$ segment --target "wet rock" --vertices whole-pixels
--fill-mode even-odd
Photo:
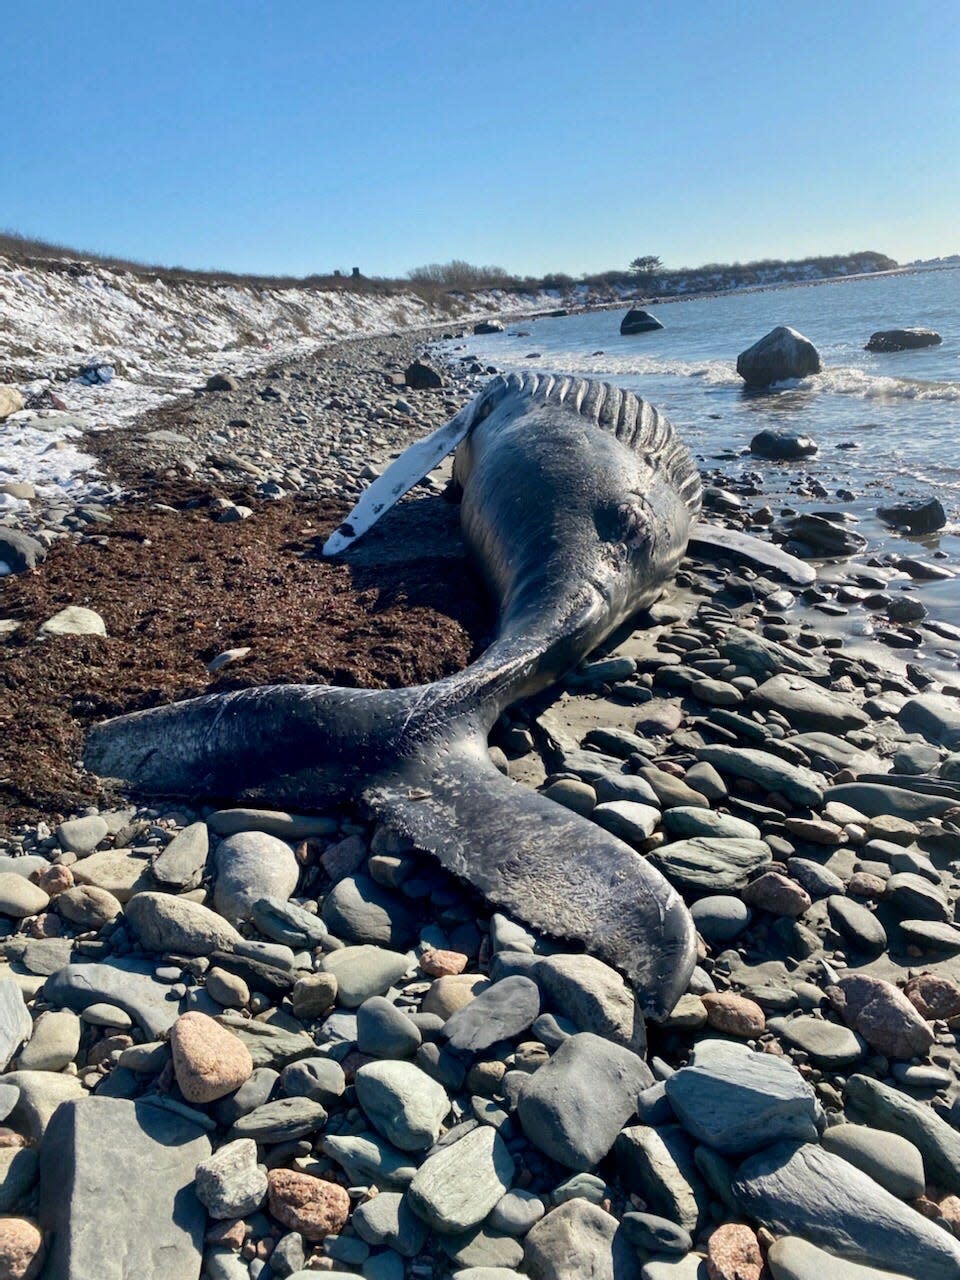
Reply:
[[[443,379],[436,369],[424,361],[415,359],[406,369],[404,375],[406,386],[415,390],[437,389],[443,386]]]
[[[810,374],[819,373],[821,368],[820,357],[813,343],[795,330],[786,326],[778,326],[745,351],[741,352],[737,359],[737,371],[749,388],[763,388],[784,380],[802,378]]]
[[[818,452],[818,447],[815,441],[807,436],[778,431],[763,430],[751,439],[750,448],[751,453],[773,460],[795,460],[811,456]]]
[[[931,329],[915,328],[894,329],[876,332],[872,334],[865,348],[867,351],[886,353],[927,347],[940,344],[942,340],[941,335]]]
[[[637,308],[631,308],[623,318],[620,325],[620,335],[631,335],[663,329],[664,325],[648,312]]]
[[[786,718],[792,726],[802,731],[841,733],[853,728],[861,728],[869,722],[869,716],[851,701],[835,693],[828,692],[799,675],[785,674],[772,677],[759,686],[751,695],[751,700],[766,710],[776,710]]]
[[[952,751],[960,748],[960,703],[943,695],[928,693],[908,699],[899,710],[897,718],[901,726],[906,732],[919,733],[928,741],[938,743]]]

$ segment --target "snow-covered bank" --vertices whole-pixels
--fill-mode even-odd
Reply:
[[[51,389],[62,409],[22,411],[0,424],[0,481],[32,482],[45,497],[82,490],[94,461],[76,447],[84,429],[119,425],[158,404],[202,385],[211,373],[243,374],[309,351],[336,339],[440,324],[509,307],[514,312],[556,305],[555,297],[504,295],[497,291],[446,302],[445,307],[410,292],[325,291],[298,287],[275,288],[150,277],[89,263],[65,262],[25,265],[0,256],[0,380],[14,383],[29,397]],[[106,384],[85,385],[74,377],[82,366],[111,365],[116,375]],[[19,500],[0,491],[0,508],[19,505]]]

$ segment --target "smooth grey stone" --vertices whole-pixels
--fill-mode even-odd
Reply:
[[[646,1203],[649,1211],[672,1220],[692,1234],[708,1219],[710,1199],[708,1191],[694,1161],[694,1143],[680,1125],[669,1125],[658,1128],[639,1125],[623,1129],[614,1143],[614,1159],[624,1187],[629,1191],[637,1193]]]
[[[666,1081],[658,1080],[652,1085],[640,1092],[637,1099],[637,1117],[641,1124],[656,1127],[665,1124],[674,1123],[675,1115],[666,1094]]]
[[[730,895],[708,895],[693,903],[690,909],[695,926],[703,938],[710,943],[725,943],[731,941],[740,935],[749,924],[752,918],[752,911],[740,898]]]
[[[549,1198],[552,1205],[557,1206],[571,1199],[581,1198],[599,1206],[610,1194],[610,1189],[603,1179],[595,1175],[587,1173],[578,1173],[568,1178],[554,1188]]]
[[[248,1263],[239,1255],[231,1249],[214,1247],[204,1253],[204,1272],[205,1280],[252,1280],[252,1275]]]
[[[826,690],[798,674],[783,673],[772,676],[752,692],[750,702],[766,711],[775,710],[785,717],[793,727],[802,732],[843,733],[851,729],[863,728],[871,718],[853,702],[835,692]]]
[[[28,940],[20,963],[31,973],[40,976],[49,976],[71,962],[74,952],[74,940],[67,938],[45,938]]]
[[[304,1239],[299,1232],[292,1231],[283,1236],[278,1240],[270,1258],[270,1267],[275,1276],[283,1280],[297,1271],[302,1270],[306,1257]]]
[[[593,821],[625,842],[635,846],[641,846],[652,835],[660,821],[661,813],[659,806],[641,804],[631,801],[618,800],[599,804],[595,807],[590,816]]]
[[[947,952],[954,952],[960,950],[960,929],[953,925],[924,920],[905,920],[900,920],[900,928],[909,942],[925,950]]]
[[[907,732],[918,732],[929,742],[937,743],[952,751],[960,749],[960,706],[955,699],[934,693],[925,693],[909,699],[900,708],[897,718],[902,728]]]
[[[365,875],[347,876],[338,882],[324,900],[322,910],[322,919],[333,935],[348,943],[395,947],[407,947],[417,935],[418,922],[411,908],[402,900]]]
[[[787,860],[788,874],[804,888],[810,897],[815,900],[835,894],[844,894],[844,884],[842,879],[827,867],[806,858],[792,857]]]
[[[315,1054],[317,1046],[313,1038],[305,1031],[290,1031],[283,1026],[246,1019],[234,1014],[225,1013],[218,1016],[218,1021],[239,1036],[250,1052],[255,1067],[281,1067],[294,1060]]]
[[[683,1256],[693,1248],[691,1234],[668,1219],[647,1213],[631,1211],[624,1214],[621,1221],[622,1228],[628,1240],[635,1246],[651,1253]]]
[[[288,1142],[318,1132],[326,1124],[327,1112],[321,1104],[305,1097],[287,1097],[266,1103],[239,1117],[234,1123],[230,1133],[231,1138],[252,1138],[259,1144]]]
[[[23,1206],[26,1198],[37,1182],[39,1163],[37,1150],[29,1147],[21,1148],[12,1147],[0,1149],[0,1214],[10,1214]]]
[[[787,1060],[755,1052],[743,1045],[716,1039],[699,1042],[688,1065],[678,1070],[666,1081],[666,1094],[683,1127],[700,1141],[726,1155],[741,1155],[784,1138],[816,1139],[819,1109],[813,1089]]]
[[[93,852],[109,833],[108,825],[98,814],[65,821],[58,826],[56,835],[61,848],[82,857]]]
[[[467,1232],[438,1236],[438,1242],[455,1265],[454,1269],[473,1267],[503,1267],[513,1269],[521,1264],[523,1257],[523,1250],[520,1244],[511,1237],[491,1229],[486,1223]]]
[[[651,854],[651,859],[672,884],[693,891],[711,891],[715,894],[745,887],[752,875],[772,861],[772,851],[764,841],[741,839],[697,837],[663,845]]]
[[[171,988],[157,981],[151,964],[132,958],[123,957],[91,963],[69,965],[47,979],[43,988],[44,999],[49,1006],[69,1008],[81,1012],[90,1005],[104,1001],[119,1007],[136,1021],[150,1039],[160,1038],[170,1029],[179,1015],[178,1000],[168,998]]]
[[[80,1046],[81,1024],[76,1014],[70,1011],[59,1011],[47,1010],[39,1015],[34,1024],[32,1037],[21,1051],[18,1064],[20,1070],[41,1070],[59,1072],[76,1058]]]
[[[643,778],[635,775],[615,773],[605,773],[596,779],[594,786],[598,803],[609,803],[624,801],[660,807],[660,801],[652,786]]]
[[[195,1168],[210,1155],[210,1141],[195,1125],[165,1109],[140,1102],[94,1097],[64,1103],[50,1122],[41,1148],[39,1222],[49,1243],[47,1272],[59,1280],[87,1280],[108,1275],[103,1241],[109,1240],[114,1275],[136,1276],[138,1280],[170,1280],[171,1276],[196,1277],[200,1272],[206,1216],[194,1190]]]
[[[550,1049],[555,1049],[579,1029],[571,1020],[564,1017],[556,1017],[550,1013],[541,1013],[531,1025],[530,1031],[534,1038],[543,1043]]]
[[[323,1152],[344,1169],[352,1185],[375,1185],[381,1190],[405,1189],[416,1173],[416,1165],[409,1155],[394,1148],[375,1134],[366,1132],[357,1134],[325,1134],[320,1143]]]
[[[712,810],[689,806],[678,806],[664,811],[663,826],[670,836],[680,838],[702,836],[718,838],[751,839],[760,839],[761,833],[759,828],[746,820]]]
[[[887,943],[886,933],[881,923],[869,909],[842,896],[834,895],[827,899],[827,907],[830,921],[851,947],[870,955],[878,955],[886,949]]]
[[[960,1194],[960,1133],[927,1106],[899,1090],[865,1076],[855,1075],[848,1080],[845,1090],[846,1114],[851,1118],[900,1135],[918,1148],[922,1156],[926,1173],[930,1180],[953,1194]]]
[[[772,1244],[767,1256],[767,1263],[774,1280],[916,1280],[904,1273],[884,1270],[847,1261],[796,1236],[783,1236]]]
[[[213,1219],[240,1218],[259,1209],[267,1196],[268,1182],[265,1170],[257,1164],[257,1143],[247,1137],[223,1144],[213,1155],[198,1164],[196,1170],[196,1194]]]
[[[909,821],[939,817],[957,805],[957,799],[948,795],[927,794],[893,785],[865,782],[852,782],[829,787],[825,794],[825,800],[845,804],[857,810],[867,818],[888,815],[901,818]]]
[[[218,835],[225,837],[244,832],[261,832],[287,840],[307,839],[313,837],[334,835],[339,830],[336,818],[322,816],[290,814],[284,812],[251,808],[235,808],[214,812],[205,819],[208,827]]]
[[[769,791],[781,794],[788,800],[799,805],[819,808],[824,798],[824,784],[822,776],[804,766],[792,765],[771,753],[757,749],[716,745],[700,748],[697,753],[699,759],[715,766],[721,774],[736,777],[745,777],[766,787]]]
[[[815,1144],[777,1143],[745,1161],[735,1176],[732,1188],[745,1214],[779,1234],[797,1234],[848,1259],[890,1269],[907,1257],[926,1280],[954,1280],[960,1270],[960,1242],[899,1200],[855,1166]]]
[[[299,877],[299,865],[289,844],[268,833],[247,830],[227,837],[219,843],[214,853],[216,876],[213,899],[216,910],[233,924],[248,922],[253,918],[253,903],[261,898],[274,897],[285,900],[294,893]]]
[[[846,1123],[829,1127],[824,1133],[821,1141],[825,1149],[855,1165],[898,1198],[908,1200],[919,1198],[926,1192],[922,1155],[916,1146],[898,1134],[875,1129],[862,1125]]]
[[[337,980],[337,1002],[349,1008],[356,1008],[373,996],[383,995],[411,966],[410,956],[377,945],[364,944],[353,946],[347,946],[323,956],[322,971],[333,974]]]
[[[647,1064],[635,1053],[591,1033],[579,1033],[565,1041],[545,1064],[529,1077],[520,1096],[517,1112],[525,1134],[533,1144],[563,1165],[579,1171],[589,1170],[607,1154],[624,1122],[635,1112],[637,1094],[654,1082]]]
[[[456,1049],[478,1052],[501,1040],[511,1039],[521,1034],[531,1025],[540,1012],[540,992],[536,983],[529,978],[519,975],[502,979],[488,987],[468,1004],[455,1012],[447,1019],[444,1030],[450,1045]]]
[[[525,1238],[523,1255],[525,1268],[532,1280],[610,1280],[640,1280],[640,1259],[616,1219],[588,1201],[574,1198],[553,1209],[530,1230]]]
[[[546,1210],[543,1198],[527,1190],[515,1189],[504,1194],[489,1215],[488,1223],[493,1229],[518,1238],[523,1237],[535,1223],[542,1218]]]
[[[319,916],[292,902],[272,897],[256,899],[252,905],[252,920],[257,929],[273,941],[300,949],[311,949],[328,943],[330,936],[326,926]]]
[[[375,996],[366,1000],[357,1010],[357,1046],[360,1052],[383,1058],[407,1058],[413,1056],[422,1043],[420,1031],[401,1009],[383,996]]]
[[[796,1018],[780,1020],[775,1027],[768,1020],[768,1030],[774,1030],[791,1045],[806,1052],[816,1065],[835,1071],[840,1070],[858,1061],[869,1051],[864,1041],[849,1028],[822,1018],[805,1015]]]
[[[442,1233],[454,1233],[468,1230],[484,1220],[510,1187],[515,1171],[514,1161],[500,1135],[488,1125],[481,1125],[455,1142],[440,1148],[428,1156],[418,1170],[407,1191],[410,1206],[432,1229]]]
[[[122,1051],[117,1065],[122,1069],[145,1074],[159,1074],[170,1060],[171,1054],[168,1042],[155,1041],[130,1046]],[[81,1016],[81,1020],[86,1019],[87,1010]]]
[[[422,1251],[428,1232],[427,1224],[414,1213],[408,1194],[387,1191],[381,1193],[356,1207],[351,1215],[350,1222],[359,1237],[370,1246],[386,1246],[393,1249],[403,1257],[414,1258]]]
[[[49,868],[50,862],[42,856],[25,854],[17,856],[13,856],[6,854],[0,854],[0,874],[12,873],[20,875],[27,879],[35,873]]]
[[[644,1263],[641,1274],[641,1280],[711,1280],[706,1259],[699,1254],[690,1254],[683,1258],[653,1259]]]
[[[0,1081],[0,1122],[6,1119],[17,1104],[20,1095],[19,1090],[14,1086],[9,1084],[4,1081]]]
[[[648,782],[656,794],[659,806],[665,809],[676,806],[695,806],[709,809],[709,801],[684,781],[654,766],[643,766],[638,771],[638,775]]]
[[[156,892],[139,892],[128,901],[124,909],[125,920],[142,946],[149,951],[187,956],[206,956],[218,951],[230,951],[241,939],[236,929],[218,913],[203,905],[171,894]]]
[[[944,896],[923,877],[908,871],[899,871],[888,879],[884,898],[900,916],[912,919],[925,919],[952,924],[952,911]]]
[[[33,1031],[33,1021],[25,1003],[21,989],[13,978],[0,978],[0,1071],[5,1070],[22,1045],[29,1039]]]
[[[646,1032],[643,1015],[636,997],[623,978],[614,968],[591,956],[582,954],[557,954],[538,961],[530,975],[551,1003],[577,1030],[601,1035],[642,1055],[646,1048]]]
[[[288,1096],[305,1097],[325,1105],[332,1105],[344,1093],[346,1082],[344,1071],[338,1062],[328,1057],[313,1057],[301,1059],[286,1066],[280,1076],[281,1089]]]
[[[357,1070],[354,1082],[358,1101],[374,1127],[395,1146],[405,1151],[425,1150],[435,1143],[439,1135],[441,1125],[450,1108],[449,1099],[444,1088],[418,1067],[408,1062],[380,1061],[363,1065]]]
[[[200,885],[209,852],[209,837],[207,823],[197,822],[186,827],[176,835],[153,862],[152,871],[154,878],[160,885],[176,890],[190,890]]]
[[[279,1077],[279,1072],[269,1067],[260,1066],[255,1068],[250,1077],[233,1093],[217,1102],[214,1108],[214,1114],[221,1125],[229,1126],[245,1115],[249,1114],[267,1102]]]

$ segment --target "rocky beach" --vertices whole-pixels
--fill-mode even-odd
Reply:
[[[699,936],[698,965],[688,991],[662,1024],[647,1023],[618,969],[511,921],[389,830],[344,807],[315,814],[144,803],[83,772],[82,732],[104,717],[210,691],[292,680],[396,688],[458,671],[485,648],[497,619],[465,554],[443,467],[375,527],[345,563],[324,562],[318,549],[368,481],[408,444],[449,419],[493,371],[464,344],[452,365],[430,352],[440,330],[341,341],[241,375],[228,369],[126,426],[84,436],[99,469],[73,499],[49,500],[21,485],[0,529],[0,557],[15,571],[0,581],[0,1106],[0,1279],[271,1280],[317,1273],[377,1280],[883,1280],[952,1280],[960,1275],[960,694],[960,632],[923,603],[924,586],[954,572],[907,542],[902,556],[865,558],[854,533],[808,509],[791,514],[794,536],[819,552],[816,583],[802,588],[744,564],[690,555],[660,601],[546,694],[504,715],[490,742],[499,769],[616,835],[660,870],[688,902]],[[780,517],[756,489],[720,467],[707,477],[707,518],[761,533]],[[36,390],[37,430],[55,432],[60,408]],[[804,485],[803,457],[776,464]]]

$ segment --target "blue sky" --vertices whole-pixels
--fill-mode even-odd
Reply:
[[[359,266],[367,274],[403,275],[412,266],[456,257],[530,273],[599,271],[651,252],[671,266],[876,248],[902,261],[960,251],[960,6],[947,0],[834,0],[793,5],[737,0],[413,0],[94,0],[87,4],[37,0],[4,7],[4,68],[0,80],[0,227],[76,246],[155,262],[293,274]]]

